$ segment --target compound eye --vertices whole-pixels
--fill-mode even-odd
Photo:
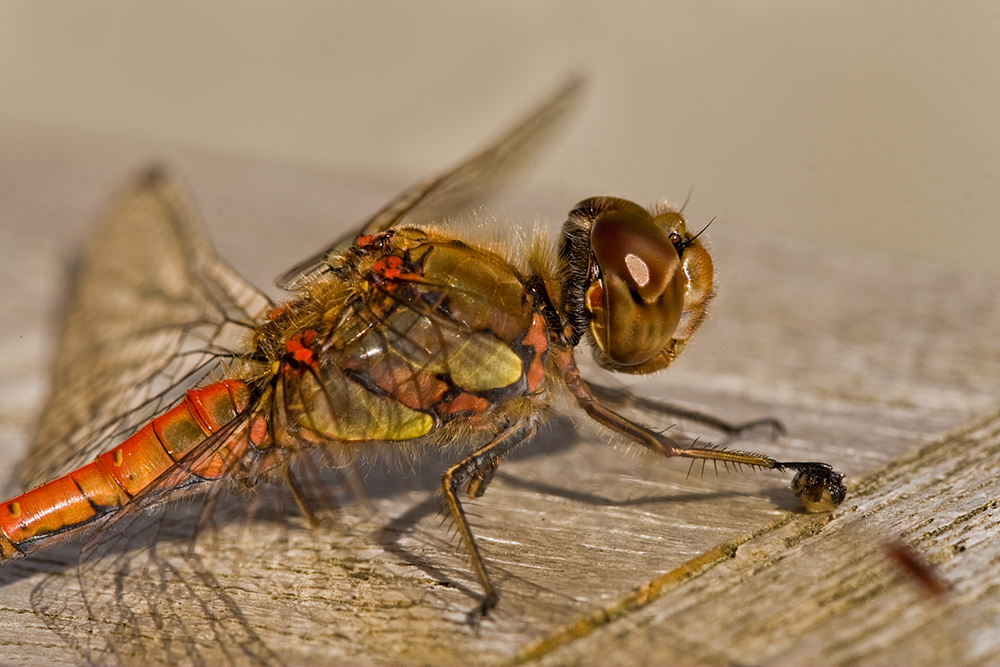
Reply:
[[[648,214],[640,215],[633,204],[629,211],[607,210],[599,215],[591,229],[591,245],[599,276],[587,287],[586,305],[591,317],[590,328],[600,348],[614,362],[621,365],[640,364],[659,354],[671,340],[680,320],[683,309],[686,280],[678,254],[667,233],[655,224]]]

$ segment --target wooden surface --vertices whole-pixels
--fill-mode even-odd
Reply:
[[[493,617],[473,623],[479,589],[434,495],[441,469],[458,454],[448,452],[372,465],[367,477],[374,512],[352,512],[336,525],[310,532],[287,505],[253,523],[220,517],[218,529],[188,558],[184,539],[160,539],[155,550],[80,565],[74,548],[61,549],[0,568],[0,664],[331,664],[536,664],[996,664],[1000,659],[1000,559],[995,545],[1000,491],[1000,300],[997,280],[842,247],[821,247],[752,232],[720,219],[711,230],[722,287],[711,319],[673,369],[652,379],[617,381],[638,391],[735,420],[771,415],[784,420],[790,435],[771,443],[766,437],[732,444],[792,460],[823,459],[848,474],[850,497],[832,516],[799,514],[782,475],[705,473],[610,446],[599,432],[578,428],[580,415],[556,419],[534,444],[507,460],[485,497],[467,505],[502,597]],[[149,146],[7,131],[0,132],[0,299],[0,469],[5,481],[27,443],[48,379],[45,372],[69,258],[103,196],[151,155]],[[281,166],[160,149],[190,181],[222,255],[274,295],[270,279],[393,195],[396,187]],[[944,582],[944,593],[932,596],[890,553],[904,547],[924,560]],[[184,506],[164,516],[190,529]],[[541,204],[560,211],[591,192],[579,192],[572,201]],[[643,199],[674,193],[617,193]],[[234,514],[249,503],[246,497],[230,504]]]

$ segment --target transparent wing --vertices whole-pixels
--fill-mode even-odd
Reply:
[[[560,120],[576,105],[582,93],[583,80],[575,77],[563,85],[532,112],[497,140],[469,158],[452,168],[414,185],[404,191],[356,229],[340,238],[331,245],[292,268],[276,280],[277,286],[289,290],[298,289],[328,268],[327,260],[351,245],[359,236],[379,233],[401,224],[420,224],[442,219],[482,202],[503,189],[541,147],[554,135]]]
[[[28,487],[68,472],[110,448],[179,397],[234,352],[254,317],[270,305],[269,299],[216,257],[178,182],[155,168],[144,173],[118,197],[84,248],[65,317],[59,346],[53,365],[53,385],[37,436],[20,470],[20,480]]]

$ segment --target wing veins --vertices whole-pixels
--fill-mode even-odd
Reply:
[[[336,256],[348,248],[362,235],[373,235],[403,224],[418,224],[459,212],[474,203],[481,203],[500,190],[526,165],[534,149],[543,147],[555,133],[559,120],[575,106],[582,94],[584,83],[582,78],[575,77],[568,80],[519,122],[493,142],[451,168],[409,187],[354,230],[340,237],[326,248],[294,266],[276,279],[276,285],[287,290],[299,290],[311,279],[330,270]]]

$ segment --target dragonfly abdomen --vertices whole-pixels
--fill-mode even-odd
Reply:
[[[249,405],[250,393],[243,381],[226,380],[187,392],[179,405],[152,420],[128,439],[84,466],[8,501],[0,507],[0,560],[16,558],[65,537],[120,510],[199,444],[239,416]],[[213,480],[227,473],[228,463],[217,453],[195,465],[187,474]]]

